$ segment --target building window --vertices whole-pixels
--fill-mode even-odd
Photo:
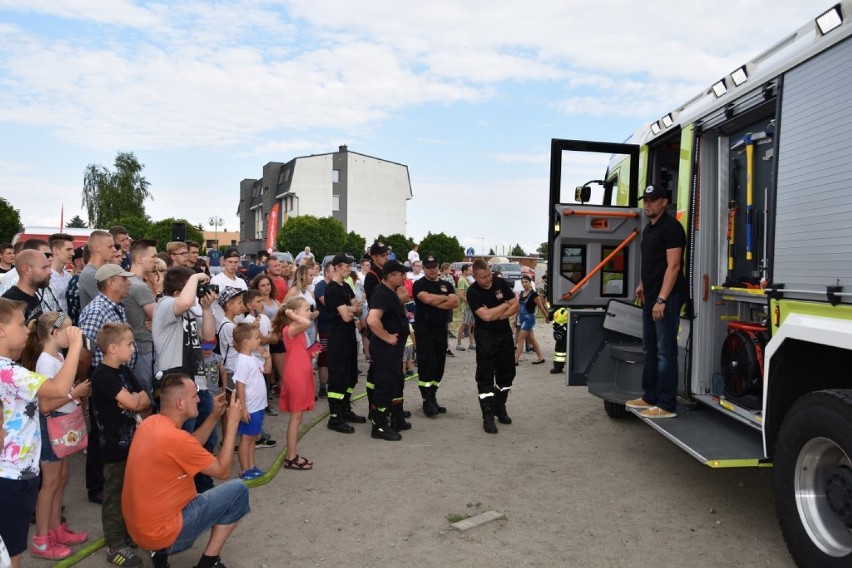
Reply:
[[[332,182],[335,183],[339,183],[340,172],[341,171],[337,169],[333,169],[332,174]]]
[[[286,182],[289,180],[290,174],[290,168],[286,169],[284,173],[284,177],[283,181]]]
[[[338,195],[332,195],[332,211],[336,212],[341,210],[340,209],[340,196]]]
[[[263,238],[264,233],[263,228],[263,224],[264,218],[262,208],[255,209],[255,234],[254,238],[257,239]]]
[[[285,181],[285,174],[286,170],[285,170],[280,173],[278,183],[281,184]]]

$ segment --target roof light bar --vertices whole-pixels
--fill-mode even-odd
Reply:
[[[748,81],[748,74],[745,64],[730,74],[731,78],[735,86],[739,87],[739,86]]]
[[[843,20],[841,9],[841,5],[839,3],[834,6],[819,16],[815,20],[821,34],[825,35],[837,28],[842,24]]]
[[[659,123],[660,122],[653,122],[650,126],[653,135],[656,135],[660,133],[662,129]]]
[[[720,79],[717,83],[713,84],[712,88],[714,95],[718,98],[724,95],[728,91],[725,79]]]

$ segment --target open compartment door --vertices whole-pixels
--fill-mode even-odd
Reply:
[[[577,308],[604,307],[611,300],[632,301],[639,278],[639,238],[643,217],[637,203],[640,153],[639,145],[553,139],[551,149],[550,216],[552,221],[549,228],[550,260],[548,268],[548,294],[551,304]]]

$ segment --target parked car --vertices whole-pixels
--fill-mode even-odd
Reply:
[[[514,286],[515,283],[520,280],[522,274],[521,269],[521,265],[518,263],[513,263],[496,263],[491,265],[492,272],[499,271],[504,279]]]
[[[289,252],[285,252],[273,251],[270,255],[276,258],[280,261],[285,262],[292,264],[294,263],[294,259],[293,255]]]

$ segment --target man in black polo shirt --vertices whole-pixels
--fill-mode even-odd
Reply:
[[[439,278],[438,260],[430,254],[422,261],[426,276],[414,282],[413,289],[417,315],[414,326],[417,345],[416,351],[419,379],[418,384],[423,400],[423,409],[426,416],[433,417],[446,412],[446,408],[438,404],[436,397],[444,372],[448,346],[447,326],[448,314],[457,307],[458,301],[453,284]]]
[[[643,345],[644,363],[642,384],[644,393],[642,397],[626,402],[627,407],[641,410],[640,415],[649,418],[676,418],[677,371],[679,313],[683,302],[685,281],[682,266],[682,258],[686,240],[684,227],[666,212],[669,199],[666,190],[659,186],[649,185],[643,194],[645,214],[649,221],[642,234],[641,251],[641,281],[636,290],[636,296],[643,306]]]
[[[404,382],[402,367],[403,354],[409,331],[407,314],[395,290],[402,285],[405,275],[410,269],[395,261],[388,261],[385,265],[382,283],[375,287],[367,320],[373,338],[370,343],[371,368],[374,384],[370,412],[370,418],[372,426],[371,437],[391,441],[400,441],[400,422],[404,422],[402,415],[403,406],[402,389]]]
[[[510,321],[519,310],[518,300],[509,284],[502,278],[494,278],[489,266],[484,260],[480,259],[473,263],[474,282],[467,291],[467,299],[475,321],[474,334],[477,346],[476,353],[476,381],[483,418],[483,429],[491,435],[498,432],[494,421],[495,414],[501,423],[510,424],[511,420],[506,411],[506,401],[515,376],[514,344]]]
[[[330,321],[328,344],[328,387],[327,392],[330,415],[327,428],[344,433],[352,433],[355,429],[347,423],[366,423],[366,418],[354,413],[351,408],[351,396],[358,377],[357,360],[357,343],[355,333],[355,320],[360,313],[360,306],[357,302],[352,288],[344,282],[344,278],[350,274],[350,266],[354,259],[344,254],[336,254],[331,262],[334,268],[332,279],[327,285],[324,297],[325,306],[329,313]]]

